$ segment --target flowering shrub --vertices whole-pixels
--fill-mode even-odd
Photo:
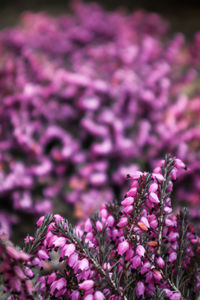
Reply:
[[[186,201],[195,207],[191,214],[198,219],[200,213],[196,208],[199,204],[200,180],[199,171],[200,167],[199,134],[200,100],[198,92],[198,69],[199,65],[198,52],[198,34],[192,46],[187,45],[182,34],[177,34],[171,41],[167,37],[167,25],[157,14],[148,14],[140,11],[133,14],[127,14],[123,12],[106,12],[95,4],[85,5],[79,1],[73,1],[73,13],[55,18],[42,14],[25,13],[17,27],[0,31],[0,89],[1,95],[0,118],[0,195],[2,206],[6,203],[11,203],[14,210],[34,214],[43,214],[57,209],[58,201],[64,208],[65,202],[75,204],[75,216],[81,218],[93,211],[103,202],[108,202],[115,197],[119,199],[125,187],[124,175],[140,168],[154,167],[157,160],[168,151],[186,161],[189,168],[188,172],[178,186],[176,201]],[[9,220],[6,214],[7,223],[3,230],[9,235]],[[1,213],[0,220],[5,223],[5,214]]]
[[[1,254],[3,275],[1,275],[4,291],[10,293],[9,299],[13,300],[16,294],[21,299],[28,299],[38,291],[41,299],[92,299],[96,300],[109,299],[169,299],[173,300],[186,299],[198,299],[200,292],[200,267],[199,263],[200,239],[194,232],[193,227],[188,223],[186,210],[174,213],[171,206],[171,193],[173,189],[173,181],[176,177],[178,172],[186,166],[180,159],[173,159],[168,156],[151,173],[136,171],[127,175],[131,182],[131,186],[121,203],[115,202],[102,205],[98,213],[73,228],[68,221],[57,215],[53,216],[41,217],[37,223],[38,228],[35,237],[29,236],[25,237],[25,247],[23,251],[1,242]],[[33,270],[38,275],[33,280]],[[7,250],[2,253],[2,246]]]

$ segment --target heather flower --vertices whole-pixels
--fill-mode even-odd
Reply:
[[[167,151],[175,154],[183,160],[177,159],[175,163],[176,169],[171,173],[172,181],[177,177],[177,168],[182,170],[176,190],[176,206],[181,200],[197,208],[199,201],[199,130],[199,92],[197,87],[199,60],[199,32],[195,36],[194,41],[189,45],[185,42],[183,34],[176,34],[171,40],[167,35],[167,24],[158,15],[139,11],[132,14],[106,12],[96,4],[83,4],[80,0],[72,5],[72,13],[55,18],[42,13],[27,13],[22,16],[19,26],[1,31],[0,37],[2,62],[0,67],[2,76],[0,83],[2,101],[0,115],[2,131],[0,149],[0,192],[2,200],[9,199],[11,209],[39,215],[52,211],[54,201],[65,201],[74,205],[75,217],[84,219],[93,211],[99,208],[102,202],[110,202],[115,195],[118,201],[126,187],[125,172],[132,181],[131,188],[127,193],[127,197],[136,197],[138,180],[143,173],[139,170],[140,165],[154,167],[161,154]],[[155,169],[152,176],[154,180],[149,187],[149,206],[160,203],[157,185],[165,180],[161,171],[163,161]],[[9,236],[11,227],[14,222],[11,216],[6,218],[1,214],[0,221],[3,225],[0,230]],[[132,213],[132,207],[127,207],[124,212],[128,214]],[[189,172],[184,172],[185,166],[182,160],[186,161]],[[124,207],[135,203],[125,204],[128,200],[124,199]],[[173,188],[169,180],[169,191]]]
[[[129,249],[129,243],[126,241],[121,242],[118,246],[118,252],[121,256],[122,255]]]
[[[136,290],[136,294],[138,297],[142,296],[143,298],[145,289],[144,283],[139,281],[137,284]]]
[[[88,291],[86,290],[90,290],[94,285],[94,281],[92,280],[85,280],[85,281],[79,284],[79,288]]]

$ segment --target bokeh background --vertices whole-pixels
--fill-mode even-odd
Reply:
[[[167,0],[163,1],[157,0],[122,0],[97,0],[96,2],[102,5],[107,9],[111,10],[122,6],[128,10],[143,9],[150,11],[156,12],[160,14],[170,22],[172,31],[180,31],[186,34],[189,39],[195,31],[199,30],[200,26],[200,0]],[[21,13],[27,10],[38,12],[41,11],[45,11],[49,13],[54,15],[58,15],[65,12],[69,7],[69,0],[0,0],[0,29],[6,26],[15,25]],[[93,2],[91,1],[84,1],[87,2]]]
[[[108,1],[100,0],[95,2],[100,4],[107,10],[111,11],[118,8],[122,10],[126,10],[131,12],[138,9],[142,9],[148,12],[153,12],[157,13],[166,20],[170,26],[170,29],[168,35],[172,37],[175,32],[182,32],[186,37],[188,41],[192,40],[194,33],[200,29],[200,1],[193,0],[189,1],[184,0],[180,1],[167,0],[169,1],[143,0],[138,1],[128,0],[121,1],[117,0],[106,0]],[[36,12],[44,11],[51,15],[56,16],[66,13],[70,11],[69,1],[65,0],[20,0],[16,1],[12,0],[0,0],[0,29],[2,29],[15,26],[18,22],[21,14],[27,11]],[[16,225],[15,232],[13,239],[16,241],[21,240],[27,232],[32,233],[33,227],[30,221],[30,215],[24,214],[20,212],[20,216],[26,226]],[[63,211],[63,206],[56,205],[56,213],[64,214],[65,217],[69,217],[72,222],[74,221],[71,211],[72,206],[65,206],[65,211]],[[95,1],[84,1],[85,3]],[[8,208],[10,204],[7,202]],[[68,211],[70,215],[66,215]]]

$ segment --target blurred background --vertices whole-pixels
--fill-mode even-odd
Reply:
[[[200,80],[198,76],[199,73],[195,71],[198,70],[200,64],[199,49],[200,49],[200,35],[199,35],[194,43],[192,51],[194,51],[190,53],[190,46],[186,49],[186,44],[182,50],[182,41],[184,43],[182,35],[177,35],[177,37],[171,38],[175,32],[181,32],[184,33],[188,40],[190,42],[195,32],[200,29],[200,1],[195,1],[196,0],[186,1],[186,0],[177,1],[167,0],[166,1],[159,1],[159,0],[97,0],[95,1],[105,7],[105,9],[111,11],[118,8],[123,10],[127,10],[128,12],[132,12],[138,9],[142,9],[148,12],[155,12],[165,19],[170,26],[170,31],[169,31],[170,39],[172,39],[172,50],[177,50],[177,56],[176,51],[171,51],[170,46],[169,46],[170,51],[165,49],[165,45],[161,54],[166,57],[166,64],[164,64],[164,72],[167,72],[166,78],[164,78],[164,84],[162,80],[162,84],[159,85],[159,88],[157,88],[157,82],[155,86],[154,85],[153,96],[156,100],[163,101],[162,99],[179,99],[179,103],[187,103],[187,100],[181,98],[179,99],[179,95],[181,95],[183,86],[185,89],[183,92],[187,94],[188,92],[189,98],[193,97],[191,101],[188,101],[188,105],[192,112],[191,115],[189,114],[185,115],[183,110],[183,116],[181,115],[181,117],[178,119],[176,117],[173,117],[175,113],[174,105],[171,109],[169,108],[169,115],[165,114],[166,111],[161,109],[161,112],[163,115],[167,129],[168,125],[172,124],[174,120],[175,125],[177,126],[177,133],[180,129],[180,135],[183,130],[184,133],[184,128],[186,131],[191,127],[194,127],[194,131],[189,132],[188,135],[184,134],[184,137],[186,137],[188,148],[190,152],[188,152],[190,157],[189,160],[194,161],[195,166],[196,161],[200,161],[200,159],[195,158],[200,154],[199,150],[199,141],[197,140],[198,132],[200,132],[198,127],[199,117],[195,117],[199,111],[199,98],[196,99],[192,96],[197,94],[199,96],[200,93],[199,87]],[[1,85],[2,91],[4,88],[9,83],[10,90],[8,89],[5,93],[7,95],[7,93],[13,96],[12,100],[16,98],[13,96],[15,94],[15,88],[26,94],[36,93],[33,87],[36,86],[36,83],[45,89],[46,80],[43,81],[43,76],[41,80],[39,75],[43,71],[43,68],[40,68],[40,64],[36,65],[36,69],[34,63],[36,57],[36,62],[38,58],[38,62],[42,61],[42,67],[44,66],[44,70],[47,70],[48,72],[45,73],[48,74],[47,78],[53,77],[50,80],[50,83],[54,83],[54,76],[49,75],[49,69],[53,74],[54,67],[56,70],[59,70],[59,65],[61,63],[62,68],[63,66],[66,67],[66,70],[70,65],[69,69],[76,73],[78,69],[80,73],[87,74],[87,67],[84,69],[84,64],[77,61],[76,55],[74,55],[74,48],[77,52],[79,59],[85,63],[85,56],[87,58],[87,47],[85,47],[86,52],[83,51],[83,55],[79,56],[82,43],[81,39],[79,40],[79,35],[74,40],[70,36],[63,40],[71,39],[70,42],[73,47],[68,49],[65,43],[63,47],[62,41],[63,41],[62,31],[57,40],[57,36],[51,26],[51,21],[46,22],[44,17],[44,26],[47,29],[47,33],[49,31],[49,35],[47,35],[47,40],[46,35],[43,35],[43,31],[41,31],[41,40],[40,40],[40,31],[37,26],[37,19],[32,19],[33,16],[28,15],[26,21],[28,24],[26,30],[22,33],[22,37],[24,33],[24,44],[22,48],[20,43],[22,42],[23,45],[23,37],[21,41],[20,36],[17,35],[15,30],[11,30],[11,34],[7,34],[9,31],[4,31],[4,34],[2,35],[3,40],[5,44],[5,52],[2,52],[2,65],[4,69],[4,59],[6,63],[8,59],[9,62],[10,63],[10,56],[13,60],[11,60],[11,64],[5,64],[6,76],[2,73],[2,85]],[[73,203],[77,202],[75,200],[80,200],[79,194],[78,193],[80,188],[81,201],[84,203],[86,202],[89,203],[88,199],[91,200],[96,199],[96,196],[85,193],[85,191],[89,185],[89,187],[94,186],[96,190],[98,190],[98,195],[103,195],[102,198],[106,198],[102,192],[102,189],[105,188],[105,194],[108,190],[109,198],[120,195],[120,190],[118,185],[118,177],[113,180],[111,185],[115,193],[114,196],[109,194],[111,189],[109,185],[109,181],[106,179],[104,184],[104,180],[106,177],[108,175],[103,173],[104,171],[100,165],[101,170],[98,170],[100,174],[102,171],[104,177],[103,178],[102,185],[101,184],[98,186],[98,182],[97,182],[97,188],[95,186],[95,177],[93,177],[93,182],[91,181],[84,180],[84,176],[89,178],[90,174],[92,177],[93,173],[95,176],[95,166],[94,171],[90,165],[94,163],[90,161],[90,156],[86,155],[86,158],[83,165],[86,166],[86,172],[87,173],[87,167],[89,171],[89,175],[84,175],[84,171],[80,171],[80,178],[75,176],[70,176],[77,173],[76,167],[78,164],[76,162],[74,164],[68,166],[71,171],[69,172],[69,177],[67,171],[62,169],[59,164],[61,159],[62,164],[62,155],[60,159],[59,152],[53,151],[52,148],[55,147],[55,150],[57,146],[55,141],[52,142],[53,144],[49,143],[49,147],[43,146],[42,151],[44,150],[44,156],[50,159],[50,161],[53,161],[53,166],[58,166],[58,173],[61,179],[60,182],[61,182],[60,186],[58,186],[58,190],[56,186],[57,185],[57,176],[55,181],[55,175],[53,171],[48,171],[48,164],[47,164],[47,170],[52,176],[53,181],[49,180],[47,175],[47,182],[43,181],[37,181],[34,176],[34,189],[30,193],[32,193],[31,196],[33,195],[33,198],[27,199],[26,196],[29,195],[29,191],[28,194],[25,193],[25,200],[20,195],[21,189],[17,197],[19,197],[15,202],[19,203],[16,201],[22,199],[25,202],[36,198],[40,204],[39,200],[43,200],[43,190],[46,188],[46,185],[51,187],[55,183],[55,189],[53,191],[48,189],[45,193],[47,194],[47,198],[49,197],[53,199],[53,205],[55,209],[54,212],[64,215],[64,217],[70,218],[71,221],[75,221],[75,219],[72,219]],[[26,11],[39,12],[43,11],[51,15],[60,16],[61,14],[68,13],[70,11],[70,1],[69,0],[0,0],[0,28],[11,27],[18,23],[21,14]],[[76,111],[77,107],[80,109],[81,115],[78,115],[80,117],[76,119],[74,116],[74,120],[78,123],[76,125],[80,127],[77,128],[81,128],[81,132],[83,131],[83,137],[81,137],[80,148],[85,151],[85,149],[92,149],[92,143],[95,143],[96,140],[92,138],[92,143],[91,143],[91,135],[88,134],[89,130],[87,128],[87,122],[86,125],[82,126],[82,122],[79,121],[82,120],[83,116],[87,116],[87,105],[83,103],[83,107],[81,107],[82,100],[79,102],[79,97],[81,99],[80,95],[85,96],[83,97],[85,99],[90,99],[90,93],[88,95],[83,93],[82,88],[78,86],[76,95],[76,89],[71,91],[73,97],[70,98],[70,90],[68,95],[62,94],[62,85],[61,88],[58,88],[58,91],[56,91],[56,99],[60,100],[56,102],[61,103],[58,107],[58,111],[61,111],[59,107],[61,108],[67,96],[71,102],[69,107],[73,111]],[[121,84],[120,79],[118,77],[120,73],[116,71],[121,68],[119,68],[118,64],[111,66],[108,64],[108,69],[106,63],[103,63],[102,66],[100,65],[97,58],[92,51],[89,57],[92,57],[89,60],[94,60],[94,74],[99,73],[96,70],[100,66],[100,73],[103,72],[99,78],[104,78],[104,75],[106,79],[107,73],[109,71],[110,77],[108,76],[109,80],[107,79],[110,85],[112,86],[112,83],[114,87],[113,90],[115,90],[115,82],[119,80],[120,92],[119,95],[122,95],[122,102],[125,103],[125,108],[130,103],[130,99],[135,99],[133,98],[129,98],[129,91],[128,94],[125,93],[123,89],[123,79]],[[32,232],[32,225],[33,223],[29,215],[27,215],[27,211],[19,213],[20,218],[23,219],[25,226],[22,226],[20,223],[18,227],[15,228],[17,233],[14,238],[17,240],[19,240],[24,237],[27,232]],[[143,118],[147,118],[150,123],[153,120],[154,123],[153,114],[148,114],[149,110],[148,104],[145,106],[144,111],[141,112],[139,104],[137,108],[140,113],[139,114],[136,113],[135,116],[142,116],[138,121],[140,125],[136,128],[136,131],[139,130],[139,127],[141,125],[141,132],[146,131],[148,136],[148,124],[144,122]],[[194,182],[196,185],[195,193],[193,193],[193,187],[191,189],[192,190],[190,201],[194,204],[199,203],[198,200],[199,198],[196,192],[200,190],[200,174],[199,177],[196,176],[195,170],[199,168],[200,169],[200,165],[194,168],[194,176],[198,177],[196,179],[196,181],[193,180],[190,181],[193,183]],[[118,166],[118,157],[111,157],[108,150],[108,156],[105,157],[108,159],[110,170],[112,170],[112,173],[116,166]],[[165,138],[163,138],[163,142],[160,148],[158,147],[158,152],[154,147],[149,157],[152,157],[157,155],[160,156],[164,148],[164,151],[166,151]],[[45,168],[46,166],[41,164],[40,155],[37,156],[38,161],[32,161],[32,156],[30,160],[25,156],[26,161],[23,165],[26,172],[27,165],[37,164]],[[141,77],[142,87],[144,86],[144,92],[146,87],[145,84],[147,84],[148,89],[148,78],[149,76],[143,74],[142,71],[140,75],[140,65],[138,69],[135,69],[138,74],[138,77]],[[159,118],[155,120],[158,120],[158,124],[155,122],[156,125],[154,129],[156,130],[154,132],[157,137],[157,134],[162,137],[166,135],[163,135],[163,132],[165,133],[165,127],[161,126],[162,124],[159,123]],[[79,139],[80,139],[79,131],[77,135],[76,131],[74,135],[74,131],[71,132],[73,139],[69,142],[72,146],[72,153],[73,154],[73,147],[77,146],[73,141],[76,140],[79,146]],[[40,60],[40,55],[37,57],[37,50],[36,53],[36,56],[32,55],[32,53],[34,54],[34,51],[28,51],[34,49],[39,49],[44,52],[44,56],[46,55],[49,60],[46,61],[43,56],[41,56],[43,60]],[[156,43],[157,39],[159,41],[160,38],[158,33],[158,37],[156,36],[155,44],[154,43],[152,49],[155,50],[154,46],[157,45],[158,52],[155,51],[154,55],[156,58],[158,56],[158,60],[160,56],[159,51],[159,44]],[[109,35],[105,39],[106,42],[103,49],[108,52],[104,52],[108,54],[108,60],[109,60],[109,55],[112,55],[109,51],[110,48],[105,45],[109,44],[110,38]],[[30,150],[37,153],[37,147],[34,148],[38,141],[38,146],[40,144],[40,132],[38,134],[39,137],[34,136],[33,140],[36,140],[36,144],[33,145],[33,149]],[[126,68],[128,63],[129,71],[133,72],[131,63],[129,64],[125,59],[125,62],[123,60],[121,69]],[[7,202],[7,193],[5,198],[3,194],[4,199],[6,199],[5,203],[3,203],[3,208],[8,211],[10,210],[10,202]],[[38,119],[41,121],[40,124],[45,131],[48,132],[49,125],[40,120],[40,113]],[[159,32],[160,27],[162,27],[162,21],[153,20],[158,23],[155,23],[155,30]],[[81,211],[81,208],[77,205],[75,209],[77,219],[79,217],[81,218],[82,216],[77,216],[84,212]],[[117,41],[114,39],[112,46],[115,48],[116,44],[118,48],[120,44],[120,48],[122,43],[121,38]],[[16,148],[13,148],[10,154],[11,157],[20,156],[21,152],[16,154]],[[104,17],[97,22],[97,29],[101,28],[102,23],[106,21]],[[143,168],[152,168],[143,161],[137,160]],[[118,150],[120,154],[120,157],[123,155],[121,154],[124,151],[125,154],[126,150],[121,151],[121,145],[124,141],[127,142],[126,138],[123,142],[119,141],[118,144],[120,145]],[[155,68],[155,73],[158,67],[158,74],[160,70],[163,71],[163,65],[160,66],[155,64],[155,66],[152,67]],[[17,80],[15,81],[15,72],[14,72],[14,77],[12,73],[12,65],[14,71],[19,69],[19,73],[17,73],[18,82]],[[173,140],[174,144],[172,143],[171,149],[167,151],[172,151],[171,149],[177,148],[176,139]],[[48,96],[48,93],[46,94],[47,100],[53,103],[54,106],[54,98]],[[113,141],[112,141],[113,135],[111,135],[111,141],[110,141],[110,133],[108,133],[110,145],[114,145]],[[70,198],[70,195],[74,195],[71,197],[70,202],[68,198],[68,203],[66,199],[60,196],[60,194]],[[27,87],[26,84],[31,82],[34,84],[32,86],[28,85],[28,91],[24,89],[24,86]],[[152,104],[151,109],[154,109],[155,115],[158,110],[157,107]],[[54,110],[53,111],[50,105],[47,110],[50,116],[51,115],[51,109],[54,115]],[[63,140],[60,138],[60,131],[58,129],[58,142],[63,142]],[[14,114],[16,109],[16,114],[20,121],[19,114],[17,108],[14,106]],[[84,20],[79,29],[81,38],[82,31],[80,30],[84,27]],[[60,58],[59,63],[56,61],[56,63],[54,62],[55,55],[58,55],[58,58]],[[72,122],[69,120],[71,128],[74,129],[74,122],[72,117]],[[43,205],[40,205],[38,211],[42,210],[40,213],[43,213],[44,210]],[[132,114],[130,109],[130,120],[131,120],[130,125],[126,125],[132,127]],[[145,154],[146,148],[144,145],[147,142],[141,142]],[[150,48],[147,47],[147,52],[150,52],[149,56],[151,60],[151,47]],[[99,43],[99,40],[94,37],[94,45]],[[80,15],[82,16],[88,21],[87,13],[85,15],[82,15],[82,10]],[[118,36],[118,32],[114,23],[114,32],[116,31],[116,37]],[[118,62],[119,58],[117,55],[114,59],[114,62]],[[6,172],[12,174],[13,171],[10,171],[8,167],[8,172],[6,168],[5,174],[7,175]],[[149,41],[150,41],[150,46],[152,46],[151,43],[152,40],[147,40],[147,44],[146,43],[144,45],[149,45]],[[56,124],[60,124],[60,118],[55,118],[57,123]],[[140,95],[140,91],[138,93],[137,99],[140,99],[141,97],[145,97]],[[101,103],[99,99],[101,98],[104,104],[104,96],[96,99]],[[103,26],[103,31],[106,31],[109,26]],[[166,38],[165,34],[164,35],[162,41],[165,42],[168,39]],[[165,89],[171,93],[169,98],[167,93],[165,93]],[[76,105],[74,106],[74,102],[71,99],[77,99]],[[169,88],[168,82],[172,84],[172,90]],[[58,148],[66,145],[61,143],[61,145],[58,143]],[[115,147],[112,150],[115,155],[117,153]],[[30,59],[30,63],[27,68],[27,59]],[[186,153],[185,145],[183,145],[183,152]],[[129,85],[129,76],[127,76],[127,85]],[[67,22],[66,25],[67,31],[69,30],[69,26]],[[65,50],[70,55],[65,57]],[[170,65],[170,72],[167,70],[168,64]],[[60,48],[64,47],[64,50],[59,52]],[[134,154],[136,159],[138,159],[138,154]],[[62,172],[67,176],[62,178]],[[153,143],[151,139],[152,146],[156,140],[154,138]],[[165,33],[165,29],[162,34],[162,28],[161,28],[161,37],[163,33]],[[52,43],[52,40],[57,41],[58,43]],[[21,65],[18,65],[18,59],[20,60]],[[120,108],[118,113],[121,119]],[[85,111],[85,115],[82,115],[82,110]],[[23,161],[24,158],[23,156],[19,158]],[[59,202],[56,200],[61,199],[63,202]],[[5,83],[4,78],[6,78],[8,82]],[[117,102],[122,103],[117,100],[120,100],[116,96]],[[180,127],[183,126],[183,123],[186,124],[186,127]],[[35,172],[40,173],[40,167],[38,172],[38,169]],[[62,127],[66,129],[66,124],[63,127],[59,125],[62,128]],[[175,57],[170,57],[171,53],[172,52],[172,56],[174,55]],[[80,70],[80,66],[83,66],[83,69]],[[7,162],[10,168],[10,161]],[[85,0],[84,2],[94,2]],[[174,103],[169,102],[169,106]],[[20,69],[21,65],[25,68]],[[42,177],[39,173],[38,178]],[[180,197],[181,199],[183,198],[182,193]],[[161,74],[161,80],[164,75]],[[43,100],[40,99],[41,102],[38,103],[42,103]],[[182,116],[186,121],[182,120]],[[174,133],[172,129],[172,137]],[[109,178],[113,177],[109,174]],[[200,217],[200,209],[198,216]],[[94,20],[94,17],[89,20]],[[137,35],[140,38],[140,33]],[[89,61],[86,59],[86,64]],[[47,68],[52,67],[52,70]],[[108,96],[108,101],[111,101]],[[63,119],[66,117],[63,114]],[[150,120],[149,121],[147,115],[149,116]],[[87,120],[90,121],[90,116]],[[8,127],[8,132],[11,129]],[[129,163],[128,158],[127,158],[127,163]],[[178,73],[176,68],[178,66]],[[150,70],[152,73],[154,69]],[[116,78],[112,76],[115,74]],[[110,78],[114,80],[109,81]],[[98,111],[98,104],[97,104],[97,111]],[[187,119],[189,115],[189,122]],[[11,188],[11,195],[13,191]],[[76,195],[76,188],[78,191]],[[54,198],[54,191],[56,195]],[[107,23],[113,25],[113,23]],[[91,45],[93,45],[93,39]],[[46,63],[50,61],[50,64]],[[21,76],[21,72],[24,76]],[[35,80],[35,74],[37,75]],[[62,82],[62,76],[60,80]],[[166,79],[167,79],[167,85],[166,85]],[[99,115],[101,110],[99,109]],[[99,121],[100,123],[105,121]],[[166,136],[168,136],[168,130]],[[187,159],[188,155],[185,155]],[[124,163],[124,159],[121,160]],[[86,199],[82,201],[82,198]],[[5,215],[4,218],[8,218]],[[152,100],[153,104],[155,101]],[[187,108],[185,111],[188,112]],[[147,27],[149,28],[147,22]],[[72,31],[72,36],[73,36],[73,31]],[[32,62],[33,62],[33,67],[32,67]],[[27,109],[29,115],[29,110]],[[5,124],[10,122],[5,122]],[[10,133],[8,133],[8,138]],[[52,140],[53,140],[53,135],[52,135]],[[132,141],[132,136],[130,137]],[[98,157],[98,152],[96,157]],[[119,182],[121,180],[119,177]],[[35,188],[36,185],[38,189]],[[183,191],[185,197],[185,192]],[[163,61],[160,62],[163,64]],[[35,70],[38,71],[35,73]],[[136,78],[133,76],[133,79]],[[25,101],[22,99],[22,102]],[[194,105],[192,106],[193,101]],[[129,134],[129,131],[126,132]],[[128,145],[125,143],[125,146]],[[153,164],[153,161],[150,162]],[[90,207],[90,204],[87,205]],[[129,26],[127,25],[127,29]],[[58,30],[58,34],[60,31]],[[188,51],[188,55],[186,53]],[[44,78],[46,78],[44,74]],[[97,75],[97,79],[99,75]],[[37,76],[39,76],[37,80]],[[142,89],[140,89],[142,93]],[[96,109],[94,108],[94,112]],[[95,112],[94,115],[96,117]],[[61,131],[63,136],[63,132]],[[95,134],[91,134],[95,136]],[[144,139],[148,139],[144,137]],[[148,157],[144,155],[144,157]],[[121,161],[119,160],[121,165]],[[82,166],[80,168],[82,170]],[[100,200],[96,200],[100,202]],[[37,43],[38,40],[40,41]],[[189,71],[186,73],[187,70]],[[142,120],[141,124],[140,121]],[[157,152],[153,151],[156,150]],[[67,203],[64,202],[65,200]],[[190,45],[190,43],[187,44]],[[31,75],[34,74],[34,76]],[[77,167],[79,169],[79,166]],[[100,179],[102,180],[102,177]]]
[[[172,32],[180,31],[186,34],[189,39],[195,31],[199,30],[200,26],[200,0],[167,0],[163,1],[155,0],[122,0],[98,0],[96,1],[102,5],[107,9],[111,10],[123,6],[130,10],[142,8],[148,11],[158,12],[159,13],[170,22]],[[24,11],[29,10],[37,12],[38,11],[45,11],[51,14],[57,15],[65,12],[68,8],[69,0],[2,0],[0,2],[0,29],[6,26],[15,25],[20,14]],[[93,2],[91,1],[84,1],[87,2]]]

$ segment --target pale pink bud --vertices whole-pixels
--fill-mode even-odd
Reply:
[[[159,203],[160,202],[158,197],[157,194],[156,194],[152,192],[150,192],[149,196],[149,200],[153,203]]]
[[[130,260],[132,258],[134,254],[134,250],[130,248],[126,253],[125,259],[128,260]]]
[[[115,241],[119,234],[119,229],[118,231],[115,227],[112,231],[112,239]]]
[[[61,248],[60,255],[61,258],[65,257],[69,257],[71,254],[75,252],[75,248],[76,249],[74,244],[73,243],[71,244],[67,244],[63,247]]]
[[[47,283],[50,284],[55,281],[57,277],[55,272],[53,273],[52,273],[48,276]]]
[[[144,295],[145,287],[143,282],[139,281],[137,284],[136,289],[136,293],[137,297],[145,296]]]
[[[152,176],[153,178],[159,180],[157,181],[162,182],[164,179],[163,175],[158,173],[153,173]]]
[[[149,192],[156,192],[158,189],[158,184],[154,182],[154,183],[151,184],[149,188]]]
[[[143,174],[141,171],[136,171],[132,174],[127,174],[127,178],[129,178],[135,180],[139,179]]]
[[[86,232],[90,232],[92,229],[92,224],[89,218],[85,221],[84,228],[84,229]]]
[[[127,192],[126,196],[127,194],[127,197],[135,197],[137,194],[137,187],[133,187]]]
[[[78,254],[76,253],[74,253],[69,257],[68,262],[69,266],[75,268],[76,264],[77,266],[78,260]]]
[[[157,167],[153,169],[153,173],[157,173],[155,174],[160,173],[161,173],[161,167],[157,166],[159,167]]]
[[[186,167],[186,166],[183,162],[183,161],[179,159],[175,159],[175,163],[177,168],[180,168],[185,169]]]
[[[120,220],[117,225],[120,227],[122,227],[128,224],[128,218],[126,217],[121,217]]]
[[[66,243],[66,238],[62,237],[58,237],[54,240],[53,245],[56,247],[63,247]]]
[[[89,263],[87,259],[85,258],[83,258],[83,259],[79,261],[79,269],[83,271],[83,270],[87,270],[89,267]]]
[[[124,242],[119,243],[118,248],[117,250],[120,255],[123,255],[129,248],[129,243],[126,241],[122,241]]]
[[[91,289],[91,287],[92,289],[94,285],[94,281],[92,280],[87,280],[83,281],[83,282],[79,284],[79,288],[85,290],[86,291]]]
[[[104,294],[100,291],[96,291],[94,295],[94,300],[104,300],[105,299]]]
[[[47,260],[49,259],[49,255],[45,252],[47,251],[45,251],[41,249],[41,250],[38,251],[38,256],[40,259]]]
[[[87,294],[89,295],[85,295],[83,299],[86,300],[93,300],[94,299],[92,294]]]
[[[25,260],[23,261],[28,261],[29,260],[31,256],[23,251],[21,250],[19,251],[20,255],[20,259]]]
[[[20,257],[20,252],[18,250],[11,246],[6,246],[6,251],[8,255],[16,260],[18,260]]]
[[[41,216],[38,220],[36,224],[39,228],[41,226],[43,222],[45,217],[43,216]]]
[[[108,217],[106,221],[108,226],[112,227],[114,225],[115,221],[114,217],[112,215],[108,216]]]
[[[34,273],[33,272],[29,267],[25,267],[24,271],[27,277],[28,275],[29,278],[33,278],[34,277]]]
[[[177,176],[177,170],[175,167],[171,172],[171,178],[172,180],[176,180]]]
[[[170,262],[174,262],[177,258],[177,254],[174,252],[172,252],[169,256],[168,262],[169,261]]]
[[[100,210],[100,214],[102,218],[107,218],[108,214],[108,213],[107,209],[104,208]]]
[[[125,207],[122,209],[122,213],[123,212],[127,214],[131,214],[129,213],[133,212],[133,207],[134,206],[130,205]]]
[[[18,266],[14,266],[14,271],[17,276],[22,280],[26,279],[26,277],[24,273],[20,267]]]
[[[28,292],[29,295],[32,295],[33,291],[35,291],[35,289],[31,281],[32,280],[26,280],[25,282],[26,288]]]
[[[149,223],[152,229],[153,228],[157,228],[158,224],[158,223],[157,219],[155,215],[149,215],[148,218]]]
[[[169,297],[170,299],[171,300],[180,300],[181,298],[181,294],[179,293],[174,293]]]
[[[140,273],[143,274],[147,273],[151,267],[150,261],[149,263],[148,261],[144,263],[143,264],[141,268]]]
[[[145,227],[148,227],[149,229],[150,225],[149,222],[147,218],[143,216],[141,219],[141,222],[147,226]]]
[[[162,279],[162,275],[161,274],[158,270],[154,269],[153,271],[153,275],[156,281],[160,281]]]
[[[53,294],[55,290],[59,290],[58,291],[62,289],[62,288],[66,286],[66,281],[64,277],[61,278],[55,281],[51,284],[50,294]]]
[[[133,197],[128,197],[124,199],[121,203],[123,206],[127,206],[132,205],[134,201]]]
[[[71,294],[71,300],[80,300],[81,299],[80,292],[76,290],[74,290]]]
[[[101,232],[103,228],[103,224],[98,220],[96,223],[96,226],[97,230]]]
[[[163,258],[159,256],[156,261],[158,265],[161,269],[164,267],[165,263],[163,259],[161,259]]]
[[[141,257],[143,257],[145,253],[146,252],[144,247],[142,245],[138,245],[136,249],[136,253]]]
[[[132,263],[132,267],[133,269],[137,269],[141,264],[141,260],[140,256],[137,255],[133,257],[131,261]]]
[[[165,206],[164,208],[164,212],[168,214],[171,214],[172,212],[172,208],[168,206]]]
[[[179,236],[179,233],[177,232],[170,232],[168,238],[170,242],[172,242],[176,241]]]

